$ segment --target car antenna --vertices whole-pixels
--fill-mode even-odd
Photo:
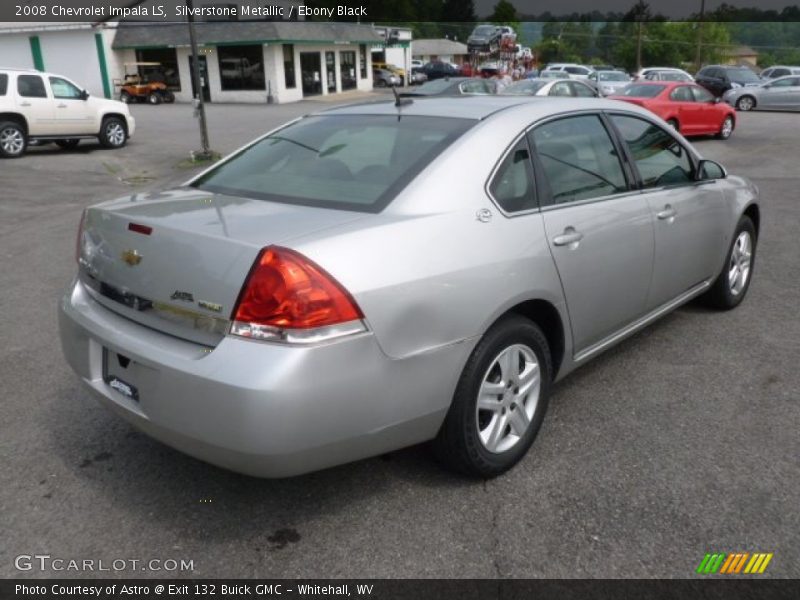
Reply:
[[[395,86],[392,86],[392,90],[395,98],[395,106],[400,107],[405,105],[409,105],[413,103],[413,100],[410,98],[401,98],[399,95]]]

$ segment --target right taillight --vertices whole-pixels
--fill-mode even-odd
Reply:
[[[86,210],[84,210],[81,215],[77,235],[75,249],[75,256],[76,262],[80,263],[82,253],[83,237],[83,233],[85,224],[86,214]]]
[[[231,334],[254,339],[295,343],[311,343],[366,331],[362,313],[352,296],[330,275],[312,261],[301,254],[283,247],[271,246],[261,250],[244,284],[232,316]]]

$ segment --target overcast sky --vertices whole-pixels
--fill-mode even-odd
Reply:
[[[601,12],[626,12],[637,0],[510,0],[520,14],[539,14],[547,10],[554,14],[562,14],[590,12],[595,9]],[[649,0],[651,10],[669,17],[682,18],[699,11],[701,0]],[[737,7],[758,7],[763,10],[774,9],[780,10],[786,6],[800,4],[800,0],[706,0],[706,10],[713,10],[725,3]],[[476,12],[479,16],[488,16],[498,0],[475,0]]]

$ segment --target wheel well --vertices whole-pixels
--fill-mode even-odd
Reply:
[[[119,113],[108,113],[103,115],[102,121],[104,121],[108,118],[113,117],[119,118],[122,122],[123,126],[127,133],[127,120],[125,116],[123,114]]]
[[[753,103],[754,108],[757,104],[757,102],[756,97],[750,94],[743,94],[736,100],[737,105],[739,101],[744,98],[749,98]]]
[[[513,307],[505,314],[514,313],[520,315],[532,321],[538,325],[546,337],[550,349],[553,365],[553,378],[557,375],[563,360],[565,349],[565,342],[564,327],[558,310],[549,302],[542,300],[528,300]]]
[[[760,224],[760,210],[756,204],[750,204],[745,210],[743,214],[751,219],[755,228],[756,236],[757,238],[759,234]]]
[[[22,115],[15,113],[0,113],[0,121],[12,121],[17,123],[23,127],[27,135],[28,132],[28,125],[26,119]]]

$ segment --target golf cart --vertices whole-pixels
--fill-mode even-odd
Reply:
[[[151,104],[156,105],[162,102],[172,103],[175,99],[174,93],[167,88],[166,77],[161,63],[155,62],[137,62],[133,63],[124,63],[125,73],[125,79],[116,83],[120,86],[120,100],[125,103],[142,102],[146,101]]]

